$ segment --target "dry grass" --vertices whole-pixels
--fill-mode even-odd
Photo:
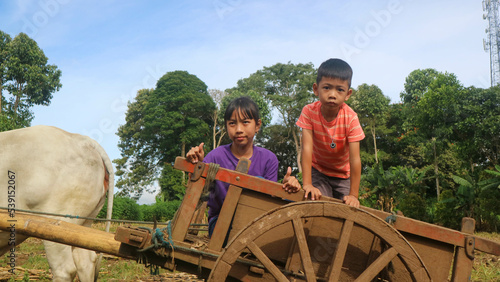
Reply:
[[[471,278],[472,281],[500,281],[500,257],[484,253],[476,252],[473,267]],[[496,242],[500,244],[500,233],[489,233],[481,232],[476,234],[476,236],[485,238]]]

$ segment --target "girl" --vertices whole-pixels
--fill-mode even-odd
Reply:
[[[203,147],[204,143],[190,149],[186,156],[187,160],[193,163],[201,162],[218,164],[224,168],[234,170],[240,158],[247,158],[251,160],[251,164],[248,173],[249,175],[262,177],[268,180],[277,182],[278,167],[279,163],[275,154],[268,150],[254,145],[253,142],[254,137],[260,129],[262,122],[259,115],[259,111],[258,107],[254,101],[248,97],[240,97],[231,101],[225,112],[224,120],[228,136],[232,141],[232,143],[220,146],[209,152],[205,157]],[[209,236],[211,236],[221,208],[227,193],[229,184],[221,181],[215,181],[215,188],[210,194],[208,202],[209,211],[208,215],[209,223]],[[285,190],[296,190],[300,189],[300,185],[298,181],[295,177],[291,176],[291,168],[289,168],[283,181]]]

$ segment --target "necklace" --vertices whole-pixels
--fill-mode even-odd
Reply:
[[[335,127],[338,121],[336,116],[335,121],[334,125],[331,128],[333,129],[333,133],[331,135],[331,140],[330,147],[331,149],[335,149],[336,147],[336,143],[334,141]],[[330,134],[328,129],[330,129],[325,125],[326,130],[328,134]]]
[[[336,146],[336,145],[333,140],[333,139],[332,137],[332,141],[330,145],[330,148],[334,149]]]
[[[331,136],[331,140],[330,147],[331,149],[335,149],[336,147],[336,143],[334,141],[335,127],[338,122],[338,116],[340,112],[340,110],[335,117],[333,126],[331,127],[333,130],[333,132]],[[327,124],[323,124],[323,125],[325,128],[327,133],[330,134],[329,132],[329,128],[325,125]],[[323,117],[324,119],[324,116]]]

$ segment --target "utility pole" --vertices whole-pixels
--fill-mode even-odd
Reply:
[[[490,52],[490,66],[491,86],[495,86],[500,84],[500,57],[499,53],[500,49],[499,16],[499,4],[498,0],[483,0],[482,4],[484,13],[483,15],[483,19],[488,21],[488,27],[486,30],[487,38],[483,40],[484,50]]]

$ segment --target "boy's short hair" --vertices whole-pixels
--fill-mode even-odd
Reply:
[[[243,96],[234,99],[230,102],[226,109],[224,116],[224,124],[226,125],[228,120],[230,120],[234,111],[240,111],[244,118],[254,119],[256,124],[260,118],[259,109],[258,105],[249,97]]]
[[[343,80],[348,82],[349,87],[351,86],[351,82],[353,71],[349,64],[344,61],[340,59],[335,58],[331,58],[321,64],[318,70],[316,83],[319,84],[323,77],[336,78]]]

